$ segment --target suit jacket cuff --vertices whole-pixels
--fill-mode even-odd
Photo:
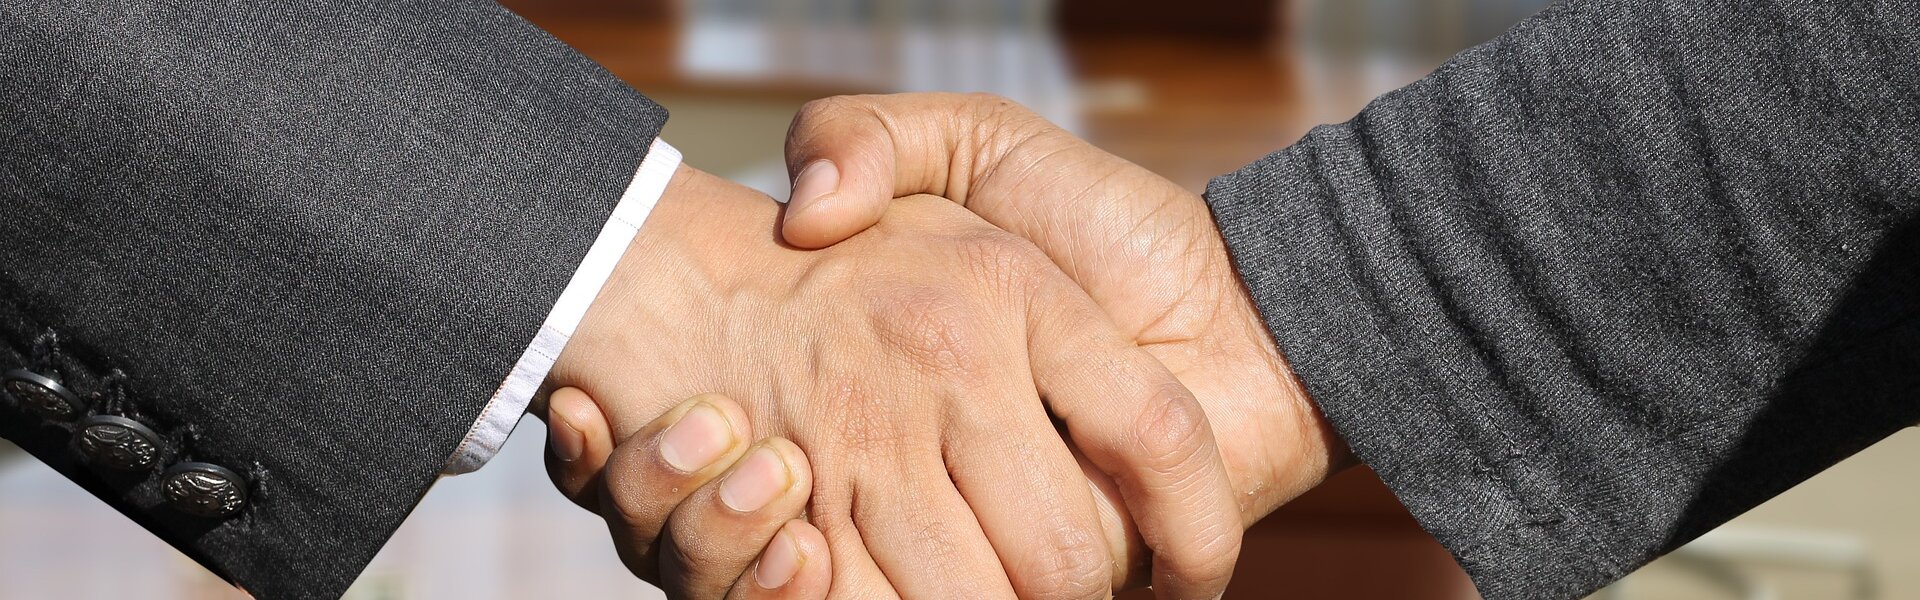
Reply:
[[[609,218],[535,336],[453,454],[443,472],[450,475],[474,472],[497,454],[526,411],[590,305],[661,196],[683,158],[670,144],[656,138]]]

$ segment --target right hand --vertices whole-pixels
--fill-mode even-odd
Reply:
[[[636,236],[547,379],[552,385],[578,387],[601,403],[617,439],[626,439],[680,398],[715,391],[740,400],[747,419],[764,435],[785,437],[805,451],[815,474],[808,519],[829,540],[835,592],[875,596],[1076,598],[1103,597],[1121,583],[1141,554],[1115,533],[1128,518],[1140,522],[1162,576],[1155,588],[1168,597],[1209,598],[1222,594],[1238,552],[1241,531],[1231,491],[1203,410],[1179,381],[1117,331],[1089,298],[1032,246],[939,199],[907,199],[863,241],[811,252],[780,246],[773,235],[780,207],[761,194],[684,167]],[[709,469],[746,438],[718,425],[693,447],[660,455],[686,472]],[[607,484],[601,514],[643,514],[659,501],[645,487]],[[644,576],[660,567],[637,541],[649,537],[615,532],[630,568]],[[1102,506],[1084,466],[1113,481],[1125,507]],[[615,461],[608,482],[629,475]],[[1049,417],[1064,423],[1068,445]]]
[[[572,501],[607,518],[610,531],[627,538],[617,545],[629,563],[644,561],[657,566],[644,572],[645,579],[679,598],[745,600],[806,600],[826,597],[831,583],[831,559],[821,532],[803,520],[813,474],[804,454],[788,440],[773,438],[732,449],[710,467],[692,472],[676,469],[659,453],[668,438],[688,434],[675,426],[695,407],[723,414],[742,440],[753,438],[743,410],[727,397],[709,394],[690,399],[649,423],[625,443],[616,446],[603,412],[584,391],[565,387],[549,395],[546,420],[549,425],[548,472],[556,487]],[[617,474],[611,484],[631,487],[627,494],[654,500],[633,510],[604,512],[598,510],[607,499],[605,468],[611,461]]]

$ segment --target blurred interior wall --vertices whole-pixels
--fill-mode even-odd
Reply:
[[[503,5],[517,13],[537,21],[544,16],[570,16],[593,15],[661,19],[672,17],[677,3],[675,0],[497,0]]]
[[[1285,0],[1208,0],[1201,2],[1166,2],[1162,0],[904,0],[500,0],[503,4],[526,16],[593,14],[638,17],[669,17],[688,8],[702,7],[765,13],[802,13],[813,14],[851,11],[864,14],[909,13],[1001,12],[1034,9],[1053,12],[1064,30],[1076,32],[1109,33],[1181,34],[1241,38],[1261,38],[1279,31]]]
[[[1265,38],[1281,30],[1286,0],[1207,0],[1195,2],[1170,2],[1163,0],[1061,0],[1058,11],[1061,28],[1069,32],[1168,35],[1196,35],[1217,38]]]
[[[1519,21],[1544,9],[1553,0],[1290,0],[1285,8],[1285,21],[1291,24],[1288,34],[1302,44],[1340,52],[1402,55],[1449,56],[1465,48],[1496,37]]]

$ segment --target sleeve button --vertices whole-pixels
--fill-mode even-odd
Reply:
[[[138,421],[123,417],[108,415],[97,415],[81,420],[75,439],[75,445],[80,455],[91,464],[101,467],[127,471],[143,471],[151,468],[157,464],[161,440],[158,434]]]
[[[170,506],[177,511],[190,515],[209,518],[227,518],[238,514],[245,506],[248,498],[247,485],[244,479],[229,469],[208,463],[188,462],[174,465],[167,470],[162,480],[162,491]]]
[[[86,405],[56,380],[25,369],[15,369],[0,377],[0,386],[25,409],[47,420],[62,422],[74,421],[86,412]]]

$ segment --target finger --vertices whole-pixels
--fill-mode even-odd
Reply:
[[[832,587],[832,563],[826,540],[820,531],[804,521],[794,520],[786,523],[763,551],[749,572],[741,576],[728,595],[729,600],[805,600],[825,598]]]
[[[1036,384],[1072,439],[1092,463],[1114,478],[1143,539],[1154,554],[1154,589],[1161,598],[1214,598],[1223,593],[1239,554],[1241,539],[1241,513],[1205,414],[1196,399],[1160,363],[1119,333],[1080,291],[1064,281],[1048,287],[1037,300],[1030,343]]]
[[[1030,386],[1023,389],[991,390],[1003,397],[1027,396],[1021,410],[1013,415],[1000,411],[969,421],[963,416],[948,432],[946,459],[952,480],[978,520],[1019,597],[1039,600],[1105,598],[1113,592],[1115,566],[1087,480]],[[981,406],[989,403],[960,400],[955,406]],[[1006,369],[1031,381],[1022,368]]]
[[[825,539],[832,565],[830,595],[837,599],[882,600],[897,600],[901,597],[881,569],[862,538],[863,533],[855,523],[852,514],[854,507],[853,478],[843,471],[835,472],[829,470],[833,462],[823,462],[816,466],[822,469],[816,476],[816,485],[809,512],[809,521]],[[817,483],[825,481],[849,482],[837,487],[824,489]],[[837,461],[844,467],[845,461]]]
[[[590,511],[598,512],[601,477],[613,444],[606,419],[596,403],[583,391],[577,388],[568,387],[556,390],[549,396],[548,409],[549,446],[546,456],[547,471],[557,489],[576,504]]]
[[[1076,448],[1072,448],[1083,475],[1091,488],[1096,507],[1099,513],[1101,528],[1114,567],[1112,587],[1116,592],[1137,589],[1150,585],[1150,562],[1151,557],[1133,522],[1117,483]]]
[[[922,193],[940,195],[965,205],[969,186],[983,174],[976,169],[993,166],[1028,133],[1051,131],[1044,120],[1014,103],[993,95],[927,93],[883,96],[844,96],[811,101],[798,112],[788,132],[786,155],[794,190],[783,218],[782,233],[788,243],[805,248],[819,248],[834,244],[875,224],[893,198]]]
[[[1204,204],[1176,184],[1085,142],[1012,101],[988,94],[913,93],[826,98],[809,103],[794,118],[785,149],[790,174],[795,176],[795,194],[783,216],[782,234],[788,243],[805,248],[827,247],[875,224],[893,199],[916,194],[935,194],[959,203],[998,228],[1034,242],[1127,330],[1137,333],[1153,324],[1184,287],[1165,283],[1188,281],[1197,275],[1188,271],[1160,272],[1135,268],[1168,252],[1192,252],[1166,241],[1183,239],[1181,227],[1214,227]],[[1140,299],[1157,291],[1162,297]]]
[[[646,581],[658,582],[657,542],[668,518],[686,497],[722,473],[744,453],[751,433],[745,413],[735,402],[723,396],[708,394],[689,399],[638,431],[612,451],[603,477],[601,507],[619,554],[629,569]]]
[[[999,561],[969,507],[949,481],[943,466],[936,462],[921,469],[896,474],[891,480],[875,477],[857,489],[852,516],[860,538],[893,589],[903,598],[1012,598],[1016,596]]]
[[[771,438],[758,443],[717,480],[701,487],[677,506],[668,522],[661,553],[662,588],[675,598],[719,599],[745,577],[751,577],[749,567],[789,520],[801,518],[812,489],[812,473],[806,457],[796,445],[782,438]]]

